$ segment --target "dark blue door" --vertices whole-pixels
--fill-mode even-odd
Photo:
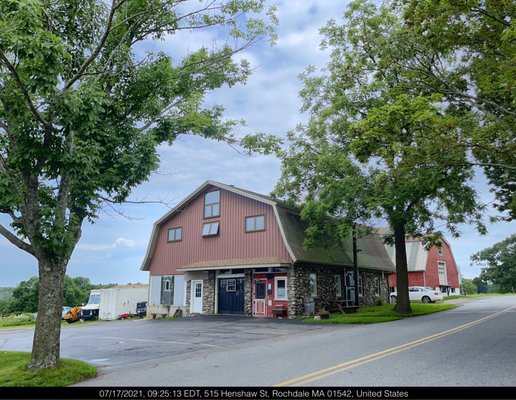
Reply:
[[[219,278],[218,297],[218,314],[244,314],[244,278]]]

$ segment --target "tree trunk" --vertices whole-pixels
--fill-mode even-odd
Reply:
[[[405,237],[405,228],[404,224],[401,223],[394,225],[395,253],[397,284],[396,312],[403,314],[408,314],[412,313],[409,297],[408,288],[408,273]]]
[[[39,285],[38,312],[36,321],[31,358],[29,365],[30,370],[54,368],[58,366],[60,354],[60,341],[61,323],[64,280],[66,269],[66,263],[62,262],[53,262],[49,260],[39,260]]]

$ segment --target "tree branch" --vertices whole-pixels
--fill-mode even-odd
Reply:
[[[65,90],[69,89],[78,79],[80,79],[84,72],[89,66],[96,58],[104,46],[110,33],[114,15],[117,9],[122,5],[128,0],[121,0],[118,4],[113,0],[110,12],[108,18],[106,28],[101,38],[99,43],[88,59],[84,63],[76,74],[65,84],[64,89]]]
[[[26,243],[20,239],[15,235],[8,230],[2,225],[0,223],[0,234],[3,236],[13,244],[22,250],[23,250],[32,255],[35,256],[35,252],[30,244]]]
[[[0,58],[9,70],[17,85],[21,91],[26,104],[29,108],[32,113],[40,123],[41,123],[46,127],[51,130],[53,129],[52,125],[47,121],[43,117],[38,111],[34,105],[26,88],[17,73],[15,68],[9,61],[2,50],[0,48]]]

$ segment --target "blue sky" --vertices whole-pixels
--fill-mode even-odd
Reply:
[[[280,24],[278,28],[278,43],[270,48],[264,40],[238,56],[249,60],[254,70],[246,85],[230,88],[224,88],[209,95],[206,102],[225,106],[227,118],[247,120],[247,126],[239,129],[241,133],[260,131],[282,135],[307,118],[299,113],[301,104],[298,95],[301,86],[297,76],[309,65],[323,68],[329,56],[319,50],[320,37],[318,31],[329,18],[341,19],[346,2],[322,0],[268,1],[277,5]],[[272,191],[280,175],[280,162],[273,156],[245,156],[224,144],[195,137],[182,136],[171,146],[159,147],[161,162],[159,170],[144,184],[135,190],[131,198],[135,200],[164,200],[173,205],[187,196],[205,181],[210,179],[266,194]],[[151,232],[153,223],[170,209],[162,204],[124,205],[119,209],[131,218],[122,217],[108,207],[100,213],[100,218],[92,225],[84,224],[82,237],[70,261],[67,273],[71,276],[86,276],[94,283],[109,283],[148,282],[148,273],[139,271]],[[469,259],[472,254],[505,238],[516,231],[516,222],[489,225],[489,235],[481,236],[470,226],[461,227],[462,237],[458,239],[447,237],[463,275],[469,279],[479,274],[479,267],[471,267]],[[37,261],[0,236],[0,287],[13,286],[37,274]],[[149,47],[181,55],[201,44],[213,44],[215,32],[197,31],[159,43],[153,44]],[[481,198],[485,201],[493,200],[483,179],[480,175],[476,182]],[[0,223],[7,225],[9,220],[0,214]]]

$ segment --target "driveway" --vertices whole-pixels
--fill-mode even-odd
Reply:
[[[312,332],[330,331],[336,329],[336,326],[307,324],[297,321],[282,319],[264,319],[234,316],[199,316],[175,320],[159,319],[126,320],[120,321],[101,321],[95,324],[81,325],[77,323],[63,327],[61,334],[61,357],[79,359],[101,368],[103,372],[111,371],[120,366],[133,365],[139,362],[158,359],[172,356],[176,359],[192,357],[192,353],[212,352],[244,347],[262,342],[282,340]],[[33,329],[27,328],[0,330],[0,350],[31,351],[33,334]]]

